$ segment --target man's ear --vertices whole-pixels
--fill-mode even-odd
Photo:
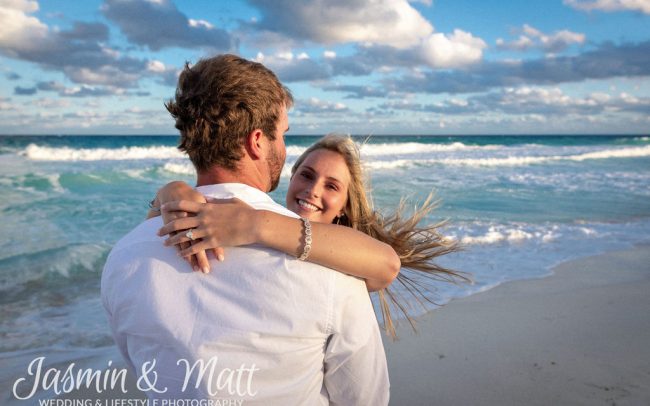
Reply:
[[[256,129],[247,135],[245,145],[246,150],[251,158],[254,160],[261,159],[265,156],[265,151],[263,146],[265,137],[263,131],[260,129]]]

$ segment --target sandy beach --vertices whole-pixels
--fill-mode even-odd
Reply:
[[[507,283],[486,292],[457,300],[418,319],[419,334],[413,334],[405,322],[401,325],[399,341],[392,343],[385,338],[391,381],[391,405],[650,405],[650,244],[629,250],[609,253],[563,263],[554,269],[554,275],[543,279]]]

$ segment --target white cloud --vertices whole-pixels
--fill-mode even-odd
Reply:
[[[293,52],[289,51],[284,51],[270,55],[266,55],[260,52],[256,56],[255,61],[262,63],[277,74],[282,82],[303,81],[324,79],[332,75],[327,71],[325,66],[311,59],[307,54],[303,52],[295,56]]]
[[[326,49],[322,54],[323,72],[319,72],[318,77],[322,77],[322,73],[327,73],[360,76],[374,71],[389,72],[393,68],[403,66],[413,67],[422,66],[445,69],[465,66],[480,61],[487,44],[482,39],[457,28],[451,33],[435,33],[432,24],[405,0],[349,0],[344,1],[318,0],[308,0],[297,2],[290,0],[277,0],[273,2],[258,0],[250,0],[263,13],[260,21],[248,27],[247,35],[254,39],[262,49],[287,49],[299,47],[308,41],[324,45],[355,43],[359,52],[351,57],[339,56],[331,49]],[[312,78],[317,75],[293,75],[289,77]],[[282,58],[276,53],[276,60]],[[286,38],[282,42],[279,37]]]
[[[532,39],[522,34],[518,39],[509,43],[502,39],[503,38],[499,38],[495,41],[497,46],[503,48],[507,48],[519,50],[524,50],[533,47],[535,43]]]
[[[650,112],[650,97],[639,97],[625,93],[614,96],[601,92],[592,93],[584,97],[571,97],[558,88],[524,87],[519,88],[506,88],[499,93],[476,97],[469,102],[476,101],[482,105],[482,110],[489,111],[499,110],[509,114],[526,114],[561,115],[576,114],[581,116],[595,114],[605,111],[614,112]]]
[[[296,105],[296,111],[302,113],[338,113],[350,110],[345,104],[338,102],[331,102],[318,99],[318,98],[313,97],[305,100],[300,100]]]
[[[451,99],[447,102],[451,105],[462,107],[464,107],[468,106],[468,104],[467,100],[459,99]]]
[[[584,43],[586,38],[584,34],[574,32],[567,30],[556,31],[552,36],[543,35],[539,37],[545,49],[552,50],[559,48],[564,48],[571,44],[580,44]]]
[[[522,29],[522,30],[524,34],[535,37],[538,37],[543,35],[543,33],[537,29],[525,23]]]
[[[535,104],[558,105],[564,106],[571,103],[571,98],[563,93],[561,89],[557,88],[550,88],[528,87],[524,86],[519,88],[506,88],[501,96],[500,104],[504,105],[515,104]]]
[[[148,70],[152,72],[161,73],[165,72],[166,68],[163,62],[157,60],[153,60],[148,62],[147,66],[147,70]]]
[[[37,63],[43,67],[63,72],[69,79],[75,82],[92,85],[107,85],[124,88],[136,87],[144,72],[148,61],[129,57],[122,57],[118,51],[104,44],[108,39],[108,27],[102,23],[89,23],[74,21],[70,29],[52,29],[35,17],[28,14],[38,11],[38,2],[22,0],[1,0],[0,5],[0,53],[15,59]]]
[[[604,103],[608,102],[611,98],[610,94],[600,92],[596,92],[589,95],[590,99],[591,99],[599,103]]]
[[[565,49],[572,44],[583,44],[587,38],[583,33],[578,33],[567,30],[563,30],[557,31],[551,34],[546,34],[525,23],[521,30],[522,34],[516,40],[508,42],[499,37],[496,41],[496,45],[500,48],[521,51],[525,51],[534,48],[539,48],[549,52],[558,52]]]
[[[195,28],[200,27],[207,29],[212,29],[216,28],[210,23],[204,20],[187,19],[190,26]]]
[[[15,106],[11,103],[9,101],[11,100],[6,98],[0,97],[0,111],[11,110],[15,110]]]
[[[97,85],[119,86],[124,83],[136,83],[140,78],[140,73],[136,72],[131,73],[123,71],[116,67],[108,65],[105,65],[98,68],[90,68],[86,67],[74,68],[64,68],[65,73],[74,81],[78,83],[83,83]]]
[[[129,40],[134,44],[145,45],[155,51],[165,48],[173,47],[194,48],[207,48],[212,52],[230,50],[233,46],[232,39],[229,33],[222,29],[217,28],[208,21],[189,18],[179,10],[171,0],[148,1],[144,0],[104,0],[100,9],[106,18],[115,23]]]
[[[18,0],[0,1],[0,49],[11,54],[19,52],[29,51],[35,48],[42,40],[48,36],[48,27],[35,17],[27,14],[35,12],[39,9],[38,3],[34,1]]]
[[[38,107],[50,109],[51,108],[65,108],[71,106],[71,102],[68,100],[57,98],[54,99],[50,98],[40,98],[30,103]]]
[[[37,1],[27,0],[2,0],[2,7],[6,7],[11,9],[20,10],[29,13],[38,11],[39,6]]]
[[[619,95],[619,97],[620,99],[629,104],[639,104],[640,100],[640,99],[634,96],[624,92]]]
[[[440,68],[453,68],[475,63],[481,60],[483,51],[488,46],[481,38],[475,37],[471,34],[457,29],[450,36],[440,33],[433,34],[423,42],[420,49],[423,58],[431,67]]]
[[[260,28],[282,33],[288,37],[327,44],[356,42],[391,46],[402,49],[414,46],[433,32],[433,26],[415,9],[405,0],[362,0],[333,2],[329,0],[313,0],[307,1],[279,0],[271,2],[264,0],[251,1],[263,12],[264,17],[260,22]]]
[[[618,11],[634,11],[641,12],[645,14],[650,14],[650,0],[598,0],[592,1],[570,0],[564,0],[564,4],[579,10],[588,11],[596,10],[609,12]]]
[[[290,61],[294,59],[294,56],[292,52],[281,52],[275,55],[279,59],[287,61]]]

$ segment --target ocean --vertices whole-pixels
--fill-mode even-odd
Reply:
[[[473,136],[461,137],[375,136],[358,138],[371,185],[375,208],[389,214],[403,198],[411,208],[433,192],[442,204],[426,220],[431,222],[448,221],[443,232],[461,242],[466,249],[440,260],[444,265],[472,274],[473,285],[453,285],[439,282],[433,299],[438,303],[484,291],[507,281],[546,277],[556,263],[650,241],[650,136]],[[148,203],[159,187],[174,179],[194,183],[193,169],[187,158],[175,148],[177,137],[159,136],[1,136],[0,141],[0,339],[0,386],[9,388],[18,375],[25,374],[28,360],[42,355],[58,362],[88,358],[105,361],[108,356],[118,360],[99,296],[101,269],[113,243],[144,219]],[[292,163],[317,138],[291,135],[287,139],[287,160],[278,189],[270,195],[283,205]]]

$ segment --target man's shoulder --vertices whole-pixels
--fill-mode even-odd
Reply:
[[[123,269],[127,264],[133,263],[148,257],[154,257],[161,253],[164,248],[163,242],[163,238],[157,235],[157,231],[162,225],[161,217],[156,217],[144,221],[138,225],[116,242],[109,254],[106,260],[103,271],[103,278],[114,271]]]
[[[158,230],[163,224],[160,216],[158,216],[144,221],[138,225],[116,242],[111,252],[115,252],[132,246],[135,244],[146,242],[159,242],[162,244],[162,238],[156,234]]]

